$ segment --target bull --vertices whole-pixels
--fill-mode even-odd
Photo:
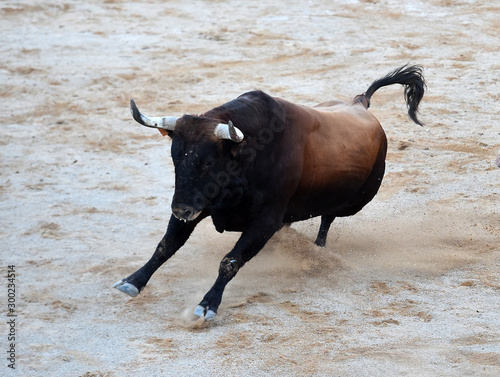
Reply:
[[[422,126],[417,116],[418,107],[426,88],[421,66],[404,65],[372,83],[366,92],[348,101],[332,100],[313,107],[301,106],[259,91],[248,92],[199,116],[187,115],[180,117],[148,117],[142,114],[131,99],[131,114],[140,125],[155,128],[171,138],[171,155],[175,168],[175,189],[171,207],[172,212],[166,232],[149,261],[134,273],[114,284],[115,288],[133,297],[142,291],[155,271],[182,247],[200,221],[210,216],[217,232],[231,231],[242,232],[233,249],[221,260],[217,279],[195,310],[194,314],[209,320],[215,317],[226,286],[243,266],[259,252],[273,235],[283,226],[295,222],[321,216],[321,223],[315,244],[325,246],[329,228],[335,218],[354,215],[373,199],[379,189],[384,175],[387,140],[380,123],[368,110],[371,97],[379,88],[394,84],[403,84],[409,119]]]

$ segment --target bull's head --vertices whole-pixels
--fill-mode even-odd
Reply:
[[[158,129],[164,135],[169,135],[172,139],[171,153],[175,168],[175,192],[172,204],[172,213],[179,219],[185,221],[191,221],[197,218],[205,208],[215,201],[219,200],[229,188],[232,174],[238,170],[235,161],[231,160],[232,155],[227,150],[227,139],[229,144],[240,143],[244,138],[244,134],[229,121],[226,124],[214,119],[186,115],[182,117],[147,117],[140,113],[133,100],[131,100],[131,111],[134,119],[142,125]]]

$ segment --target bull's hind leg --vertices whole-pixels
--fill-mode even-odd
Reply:
[[[165,235],[158,245],[151,259],[141,268],[131,275],[115,283],[113,287],[133,297],[137,296],[144,288],[154,272],[176,252],[187,240],[196,226],[204,216],[200,216],[195,220],[190,222],[186,222],[179,220],[172,215]]]
[[[321,218],[321,223],[319,231],[316,239],[315,244],[321,247],[325,247],[326,243],[327,236],[331,225],[335,218],[335,216],[333,215],[323,215]]]

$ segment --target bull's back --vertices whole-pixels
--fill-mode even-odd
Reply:
[[[342,213],[343,207],[353,205],[370,176],[375,165],[380,163],[384,164],[385,158],[386,139],[385,134],[376,118],[360,103],[344,102],[340,101],[329,107],[302,108],[301,125],[304,129],[304,144],[301,177],[295,193],[290,200],[287,217],[292,221],[299,220],[324,214]]]

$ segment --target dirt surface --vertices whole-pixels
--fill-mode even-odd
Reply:
[[[494,163],[500,151],[499,99],[500,87],[500,5],[497,1],[397,0],[277,1],[95,1],[3,0],[0,5],[0,97],[3,109],[0,115],[0,176],[2,313],[7,313],[7,265],[16,266],[16,370],[8,369],[7,314],[0,323],[1,376],[388,376],[500,376],[500,168]],[[421,107],[422,128],[408,120],[401,86],[383,88],[374,95],[371,109],[385,128],[389,141],[386,175],[378,196],[356,216],[335,220],[325,249],[314,246],[319,219],[298,223],[276,235],[256,258],[245,266],[227,288],[218,316],[213,322],[198,321],[191,314],[216,277],[219,262],[235,243],[239,234],[218,234],[209,220],[204,220],[184,247],[156,273],[143,293],[133,299],[112,288],[113,283],[135,271],[151,256],[167,225],[174,182],[168,138],[134,123],[127,107],[131,97],[148,115],[178,115],[204,112],[255,88],[307,106],[335,98],[347,99],[364,92],[373,80],[408,62],[423,65],[428,88]]]

